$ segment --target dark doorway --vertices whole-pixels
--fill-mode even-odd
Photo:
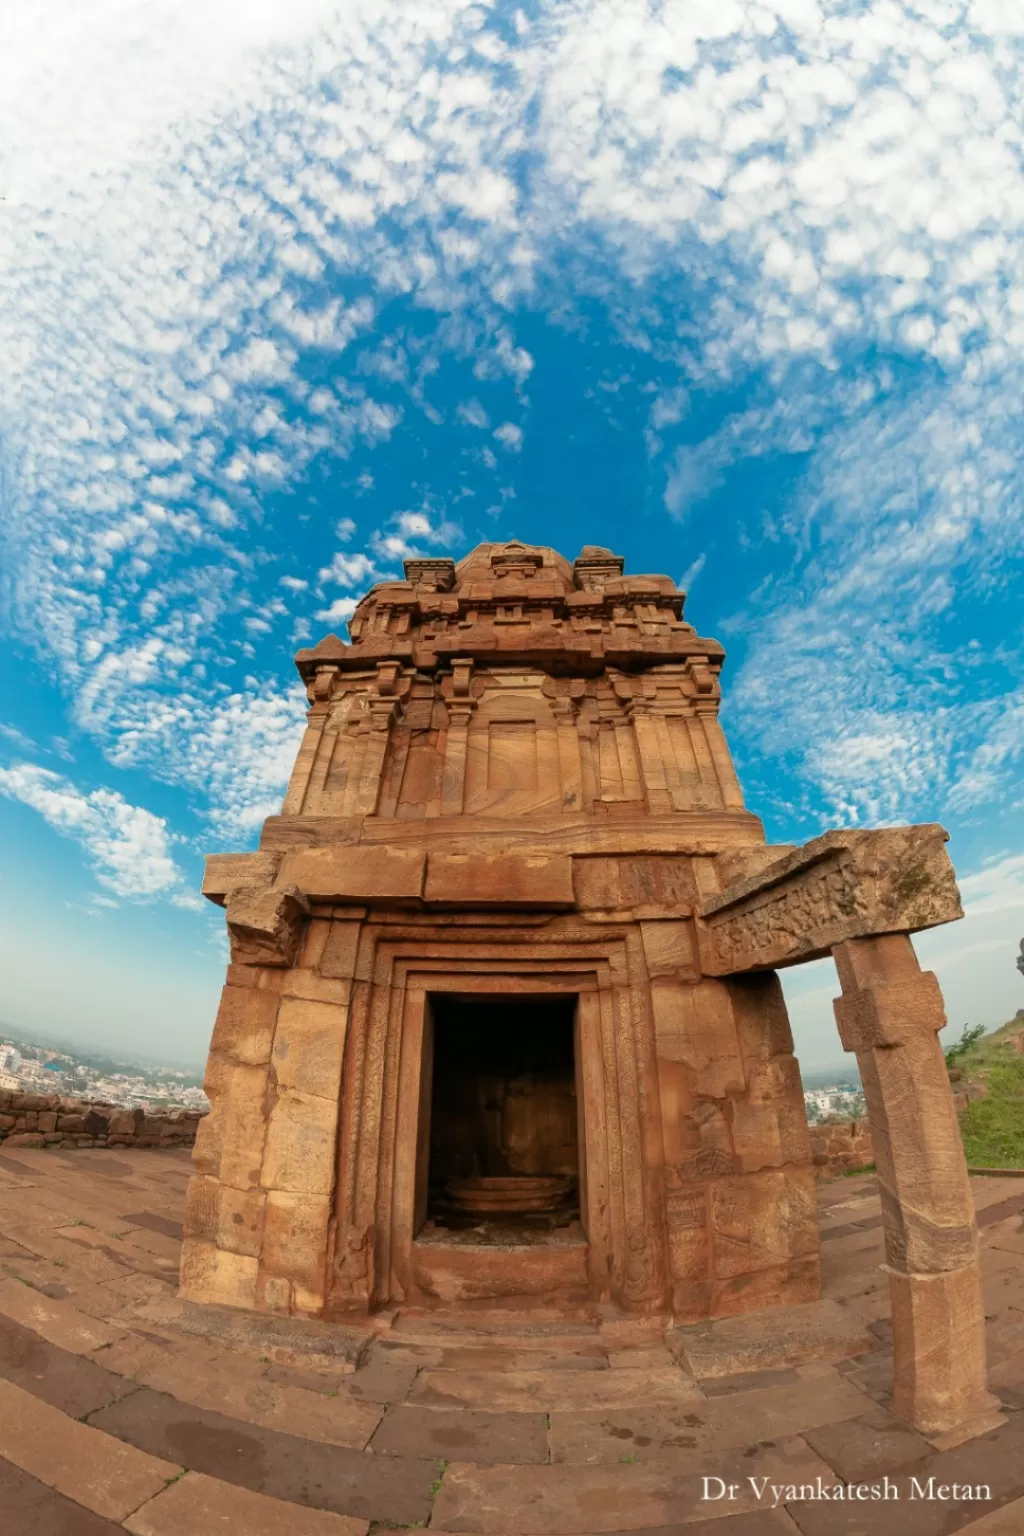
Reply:
[[[516,1226],[541,1232],[568,1225],[578,1217],[580,1161],[574,1036],[576,996],[474,996],[435,994],[432,998],[433,1058],[426,1216],[437,1227],[466,1230]]]

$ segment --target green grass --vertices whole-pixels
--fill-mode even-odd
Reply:
[[[968,1165],[976,1167],[1024,1168],[1024,1055],[1016,1050],[1016,1038],[1024,1029],[1024,1015],[1019,1015],[1012,1022],[972,1043],[954,1063],[964,1074],[957,1088],[971,1081],[985,1084],[988,1090],[987,1098],[969,1102],[959,1119]]]

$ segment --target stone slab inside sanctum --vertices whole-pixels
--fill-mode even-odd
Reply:
[[[718,717],[723,649],[684,620],[683,595],[665,575],[629,575],[611,551],[587,547],[572,564],[551,548],[481,544],[462,560],[408,559],[403,580],[378,583],[356,607],[347,643],[332,635],[296,657],[309,697],[308,723],[280,815],[266,820],[257,852],[210,857],[203,891],[225,907],[232,954],[211,1044],[206,1087],[212,1106],[196,1141],[181,1273],[181,1295],[193,1301],[331,1320],[404,1309],[538,1308],[548,1315],[637,1315],[678,1325],[811,1302],[820,1296],[819,1237],[808,1126],[778,968],[833,953],[839,965],[838,1029],[864,1075],[905,1339],[927,1326],[971,1352],[977,1323],[974,1219],[936,1033],[945,1020],[936,983],[918,968],[908,934],[961,915],[941,827],[827,833],[802,849],[772,846],[745,803]],[[942,1399],[920,1387],[907,1412],[962,1420],[987,1411],[981,1369]]]

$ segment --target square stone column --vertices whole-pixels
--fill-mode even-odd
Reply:
[[[874,1142],[890,1283],[894,1354],[893,1413],[926,1435],[952,1443],[971,1437],[998,1420],[998,1402],[987,1390],[983,1299],[974,1208],[953,1097],[937,1032],[947,1023],[935,974],[921,971],[910,939],[905,933],[845,940],[832,948],[843,993],[833,1006],[844,1048],[857,1055]]]

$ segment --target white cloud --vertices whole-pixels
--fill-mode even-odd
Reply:
[[[679,578],[676,586],[684,593],[688,592],[704,568],[706,561],[706,554],[702,552],[691,563]]]
[[[523,430],[515,424],[510,422],[505,422],[495,429],[493,435],[508,451],[517,452],[521,449],[524,438]]]
[[[373,561],[363,553],[349,555],[338,551],[329,566],[321,569],[318,576],[319,582],[348,586],[361,585],[373,578],[376,573]]]
[[[474,398],[457,405],[456,416],[461,423],[485,430],[489,424],[489,418],[480,401]]]
[[[0,793],[34,809],[58,832],[75,840],[85,850],[99,883],[122,898],[145,901],[159,897],[190,909],[201,910],[203,900],[187,886],[186,878],[172,856],[170,835],[165,819],[126,801],[119,793],[101,788],[85,793],[59,774],[25,762],[0,769]]]
[[[772,591],[773,623],[756,626],[730,706],[741,743],[790,759],[839,816],[895,818],[941,792],[953,804],[1008,795],[1019,772],[1020,700],[1015,684],[983,699],[934,664],[955,593],[1020,547],[1019,449],[1024,375],[1024,147],[1020,18],[998,0],[905,7],[869,0],[854,11],[836,1],[561,0],[508,35],[484,8],[432,0],[390,17],[384,49],[378,0],[238,6],[214,0],[127,12],[116,0],[56,1],[41,32],[32,7],[16,3],[0,65],[0,132],[6,156],[0,286],[10,322],[3,355],[12,619],[55,666],[78,717],[114,760],[135,762],[245,811],[248,736],[224,767],[203,748],[245,715],[202,676],[231,652],[252,573],[251,534],[266,492],[295,483],[313,458],[386,442],[404,417],[384,384],[430,415],[414,365],[383,319],[396,295],[442,317],[432,348],[470,360],[481,388],[498,379],[523,399],[535,361],[513,331],[517,300],[568,262],[555,305],[595,293],[610,304],[630,345],[660,349],[670,371],[649,417],[672,515],[685,518],[743,456],[814,453],[807,483],[786,521],[795,574]],[[369,535],[366,552],[336,557],[323,579],[356,589],[418,547],[451,548],[460,533],[433,513],[405,513]],[[695,391],[754,378],[778,404],[740,413],[704,442],[672,439]],[[290,698],[257,678],[241,697],[292,722]],[[927,369],[928,386],[909,388],[885,357]],[[299,366],[307,351],[339,365],[328,383]],[[659,287],[668,295],[662,335],[648,311]],[[324,275],[362,297],[324,299]],[[505,422],[494,434],[510,450],[518,429]],[[424,515],[429,534],[401,525]]]
[[[327,608],[316,613],[316,619],[331,625],[339,624],[347,620],[355,610],[357,603],[357,598],[343,597],[336,600]]]
[[[309,585],[308,581],[304,579],[291,576],[282,576],[280,580],[279,584],[286,587],[292,592],[297,593],[307,590]]]
[[[335,533],[340,542],[344,543],[350,541],[356,531],[357,526],[354,520],[348,517],[339,520],[335,527]],[[368,477],[371,485],[372,485],[372,477]],[[361,475],[360,480],[364,479]]]

